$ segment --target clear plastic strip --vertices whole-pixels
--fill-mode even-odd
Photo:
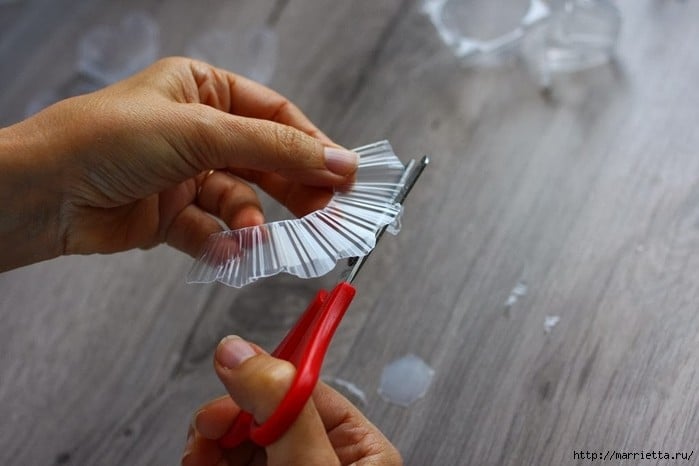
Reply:
[[[401,178],[406,168],[395,155],[388,141],[381,141],[354,149],[361,156],[355,183],[348,191],[336,193],[325,208],[298,219],[280,221],[242,229],[217,233],[209,237],[202,251],[189,272],[187,283],[206,283],[218,281],[229,286],[242,287],[261,278],[285,272],[304,278],[316,277],[327,273],[333,269],[338,261],[344,258],[367,255],[376,244],[376,234],[381,227],[397,222],[402,207],[393,201],[402,187]]]

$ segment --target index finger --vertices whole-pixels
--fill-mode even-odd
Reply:
[[[194,417],[194,424],[198,432],[204,437],[208,439],[219,439],[226,433],[240,412],[240,409],[235,402],[231,399],[229,395],[226,395],[210,401],[200,407]]]
[[[398,465],[403,464],[400,454],[397,450],[380,431],[359,410],[340,394],[324,383],[320,382],[316,385],[313,395],[314,403],[329,437],[342,464],[355,464],[361,462],[365,464]]]
[[[331,146],[339,146],[313,124],[307,116],[292,102],[282,95],[263,85],[241,76],[233,75],[231,79],[232,98],[230,112],[239,115],[268,120],[294,127],[309,135],[314,137]]]
[[[241,116],[272,121],[293,127],[307,134],[320,140],[327,145],[339,147],[312,123],[308,117],[293,103],[284,96],[269,88],[252,80],[223,69],[217,68],[206,63],[192,60],[191,65],[191,70],[198,87],[200,101],[223,111]]]

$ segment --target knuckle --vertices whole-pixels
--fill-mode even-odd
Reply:
[[[253,391],[248,393],[247,403],[242,403],[241,406],[249,406],[257,421],[261,423],[265,421],[273,412],[284,397],[291,386],[295,373],[295,369],[291,363],[275,359],[271,357],[259,355],[249,361],[256,361],[247,368],[255,379],[251,387],[254,387]]]
[[[295,369],[293,365],[286,361],[278,360],[271,358],[266,358],[263,362],[263,367],[259,368],[257,373],[259,378],[259,382],[261,386],[273,388],[276,387],[283,387],[282,393],[284,393],[291,384],[295,375]]]
[[[160,68],[178,68],[186,64],[191,60],[184,57],[176,56],[168,56],[170,57],[159,58],[155,63],[156,66]]]

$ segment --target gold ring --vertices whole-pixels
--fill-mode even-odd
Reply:
[[[197,189],[197,196],[199,195],[202,189],[205,182],[208,178],[209,177],[217,171],[215,169],[211,169],[205,174],[199,185]]]

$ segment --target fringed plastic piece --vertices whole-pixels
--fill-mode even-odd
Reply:
[[[390,145],[386,140],[354,149],[360,156],[356,180],[353,186],[346,192],[337,192],[326,207],[298,219],[280,221],[231,231],[225,231],[211,235],[189,273],[187,283],[206,283],[218,281],[229,286],[242,287],[259,279],[284,272],[304,278],[321,276],[331,271],[340,259],[367,255],[376,245],[376,234],[382,227],[396,223],[401,212],[401,205],[394,202],[397,194],[403,187],[402,176],[406,168],[395,155]]]

